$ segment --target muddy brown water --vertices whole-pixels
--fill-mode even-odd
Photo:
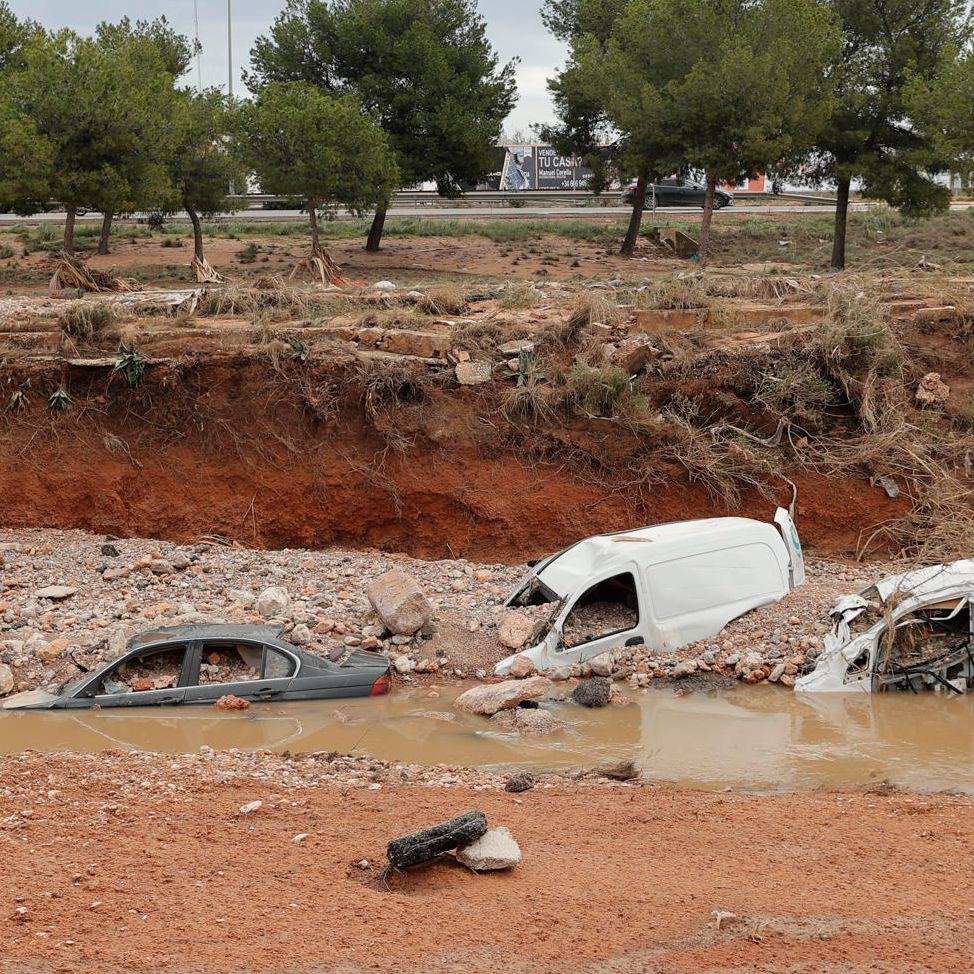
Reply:
[[[459,713],[451,706],[460,688],[429,690],[399,691],[387,697],[286,705],[256,704],[243,713],[220,713],[208,707],[184,707],[176,710],[0,712],[0,754],[24,750],[93,752],[115,748],[181,753],[209,747],[299,752],[324,751],[365,754],[384,760],[502,770],[518,767],[542,771],[572,772],[632,758],[645,779],[707,789],[732,788],[763,792],[852,787],[885,781],[918,790],[952,789],[974,794],[974,696],[949,698],[937,695],[809,696],[764,687],[692,692],[680,697],[662,689],[630,694],[631,705],[588,711],[565,703],[545,704],[569,724],[566,730],[540,740],[497,732],[487,719]]]

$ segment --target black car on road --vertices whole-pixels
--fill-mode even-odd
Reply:
[[[706,198],[706,187],[699,184],[675,178],[661,180],[654,184],[647,185],[646,196],[646,208],[651,207],[655,191],[657,207],[682,206],[704,206]],[[733,204],[734,200],[733,194],[716,187],[714,199],[714,209],[719,209]],[[622,198],[625,205],[633,205],[635,195],[636,183],[632,182],[623,190]]]
[[[62,709],[212,704],[227,694],[250,701],[292,701],[381,695],[390,691],[390,663],[383,655],[356,650],[341,664],[315,656],[282,640],[279,626],[213,624],[162,627],[135,636],[128,642],[126,652],[114,661],[62,687],[57,694],[35,689],[0,700],[0,709]]]

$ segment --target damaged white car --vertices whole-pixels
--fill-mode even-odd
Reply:
[[[538,670],[580,662],[621,646],[644,644],[657,651],[671,651],[718,633],[727,623],[750,610],[776,602],[805,579],[804,562],[797,531],[789,512],[778,508],[774,525],[736,516],[668,523],[588,538],[537,563],[505,604],[513,608],[539,607],[539,629],[530,647],[497,663],[495,674],[507,675],[516,656],[527,656]]]
[[[974,685],[974,657],[972,653],[971,600],[974,596],[974,560],[965,560],[933,566],[885,578],[856,595],[842,597],[829,612],[834,624],[813,669],[796,681],[795,692],[838,691],[866,692],[938,690],[962,695]]]

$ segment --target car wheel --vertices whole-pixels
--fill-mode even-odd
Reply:
[[[723,208],[727,204],[723,199],[719,197],[715,197],[713,205],[714,210],[718,210]]]

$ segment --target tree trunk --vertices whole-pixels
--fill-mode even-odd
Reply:
[[[833,245],[831,264],[832,270],[839,271],[845,269],[845,252],[847,220],[851,180],[847,176],[838,180]]]
[[[637,179],[634,195],[633,208],[628,227],[620,252],[624,256],[629,257],[633,255],[640,231],[642,217],[645,206],[647,179],[644,175],[640,175]]]
[[[321,253],[317,219],[317,200],[312,198],[308,200],[308,211],[311,230],[312,246],[312,255],[318,255]]]
[[[66,210],[66,217],[64,231],[64,238],[63,249],[66,254],[74,255],[75,251],[74,246],[74,233],[76,213],[76,207],[69,205]]]
[[[201,263],[204,261],[203,240],[203,235],[201,223],[198,213],[190,206],[184,203],[184,207],[192,223],[194,235],[194,258]]]
[[[701,227],[698,251],[698,263],[700,267],[705,267],[708,256],[710,233],[713,214],[716,185],[716,175],[708,173],[707,178],[706,192],[703,216]]]
[[[383,230],[388,208],[388,201],[383,201],[377,207],[369,232],[365,249],[370,252],[375,252],[379,250]]]
[[[100,255],[105,255],[109,253],[109,241],[113,220],[113,213],[104,213],[103,219],[97,252]]]

